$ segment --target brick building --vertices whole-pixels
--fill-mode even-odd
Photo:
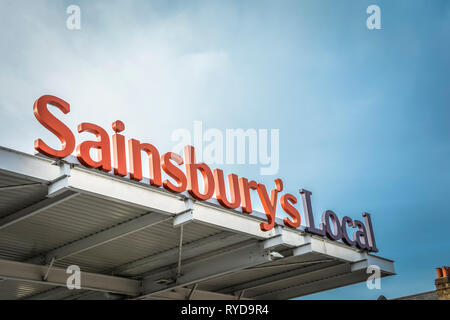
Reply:
[[[430,291],[408,296],[395,299],[398,300],[450,300],[450,281],[449,275],[450,267],[444,266],[445,267],[436,268],[437,277],[435,281],[436,290]]]

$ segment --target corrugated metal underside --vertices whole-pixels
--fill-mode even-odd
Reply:
[[[126,263],[138,260],[147,257],[155,255],[173,248],[178,247],[179,235],[179,230],[173,228],[171,220],[165,222],[120,238],[91,249],[87,251],[67,258],[61,261],[60,266],[67,266],[73,264],[85,267],[82,270],[92,272],[100,272],[113,269]],[[191,224],[184,226],[183,245],[221,232],[220,230],[208,227],[198,224]]]
[[[47,193],[47,186],[36,181],[13,175],[0,172],[0,218],[8,215],[32,204],[44,198]],[[18,187],[20,186],[23,188],[11,189],[7,189],[13,187]]]
[[[0,230],[0,259],[4,259],[24,262],[39,255],[120,224],[147,213],[145,210],[93,196],[84,194],[80,194],[75,197],[42,211],[35,215],[6,228]],[[58,261],[53,265],[63,267],[74,264],[80,266],[81,270],[88,272],[103,272],[140,259],[177,247],[179,242],[179,229],[173,228],[172,219],[119,238]],[[45,183],[15,190],[0,191],[0,200],[1,216],[5,216],[44,199],[48,189]],[[7,280],[0,280],[0,299],[22,299],[55,287],[46,285]],[[183,245],[221,232],[221,230],[199,224],[194,223],[184,226]],[[30,183],[30,181],[1,173],[0,178],[0,186],[10,186]]]
[[[261,295],[295,286],[309,283],[316,280],[322,280],[324,277],[324,272],[315,272],[329,267],[342,266],[342,273],[349,272],[350,265],[330,258],[325,258],[318,254],[311,253],[300,256],[293,256],[271,262],[258,266],[250,268],[228,275],[212,279],[201,283],[199,287],[201,290],[231,294],[239,293],[242,288],[246,288],[245,293],[245,297],[250,298],[257,298]],[[300,296],[296,294],[292,297]]]
[[[54,267],[79,266],[82,271],[137,279],[141,276],[162,269],[172,271],[176,266],[181,228],[175,228],[171,215],[150,212],[130,203],[116,202],[95,194],[80,193],[58,202],[10,225],[0,223],[0,259],[37,264],[35,259],[44,257],[47,253],[79,243],[103,233],[107,230],[117,229],[142,217],[147,219],[150,215],[164,217],[156,223],[120,235],[70,253],[55,261]],[[199,290],[227,295],[237,295],[245,289],[245,298],[274,299],[287,299],[358,282],[367,277],[362,271],[352,272],[350,263],[332,258],[328,255],[311,252],[294,257],[293,250],[283,246],[274,248],[280,254],[276,260],[269,262],[264,261],[221,276],[206,277],[197,283]],[[211,255],[219,255],[233,247],[238,248],[256,244],[257,240],[248,234],[236,234],[229,230],[208,226],[194,221],[183,225],[183,247],[190,244],[195,249],[199,240],[203,246],[198,256],[183,259],[182,264],[207,258]],[[27,177],[0,171],[0,219],[7,220],[19,211],[46,201],[48,192],[48,181],[35,181]],[[66,288],[50,285],[41,282],[29,282],[0,279],[0,299],[24,299],[36,297],[58,299],[77,299],[89,296],[97,297],[106,294],[87,290],[70,291]],[[165,253],[157,265],[152,260],[161,253]]]
[[[0,300],[12,300],[23,299],[48,290],[55,288],[54,286],[36,283],[28,282],[16,281],[8,280],[4,280],[0,282]]]

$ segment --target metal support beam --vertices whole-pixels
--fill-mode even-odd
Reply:
[[[78,296],[69,296],[63,299],[66,300],[96,300],[94,301],[103,300],[122,300],[126,298],[126,296],[117,294],[113,294],[106,292],[99,292],[87,291],[87,292]]]
[[[178,279],[181,275],[181,267],[182,257],[183,239],[184,229],[182,225],[180,228],[180,233],[179,246],[178,251],[179,249],[178,255],[177,272],[177,277]]]
[[[326,276],[322,275],[318,275],[313,279],[309,279],[297,285],[254,296],[252,298],[260,300],[283,300],[290,299],[328,290],[357,283],[367,279],[367,275],[364,270],[362,270],[355,272],[350,272],[350,270],[345,270],[345,264],[334,267],[337,269],[332,271]],[[350,268],[349,263],[346,267]],[[342,269],[338,268],[342,266]]]
[[[23,220],[31,217],[39,213],[74,197],[78,194],[73,191],[66,191],[56,196],[51,198],[47,198],[41,201],[26,208],[20,210],[5,217],[0,218],[0,230],[4,229],[17,223]]]
[[[302,268],[296,268],[296,269],[278,273],[253,280],[236,285],[224,288],[217,290],[219,293],[230,294],[244,290],[248,291],[257,288],[275,284],[276,282],[283,281],[301,276],[305,277],[306,275],[310,276],[317,273],[317,274],[321,273],[326,274],[328,268],[333,267],[341,263],[335,261],[329,262],[314,262],[309,262],[310,266],[306,266]]]
[[[69,292],[69,289],[65,287],[61,286],[57,287],[51,287],[53,288],[43,292],[41,292],[31,296],[27,297],[26,300],[62,300],[68,297],[73,296],[78,294],[86,293],[86,291],[84,290],[71,290],[75,292]],[[83,291],[80,293],[78,293],[78,291]]]
[[[391,260],[372,255],[373,254],[367,254],[366,258],[360,261],[356,262],[352,264],[352,272],[358,271],[361,270],[366,270],[370,266],[375,266],[379,267],[383,274],[390,275],[395,275],[394,263]]]
[[[191,299],[193,295],[193,294],[197,288],[198,287],[198,283],[196,283],[192,288],[187,298],[187,300],[191,300]]]
[[[310,238],[303,233],[298,231],[299,230],[294,230],[278,226],[277,225],[274,229],[276,235],[264,241],[264,245],[265,249],[282,249],[300,247],[298,246],[304,245],[310,242]]]
[[[276,231],[273,229],[269,231],[261,231],[260,226],[261,220],[253,216],[238,212],[217,207],[200,202],[195,202],[193,205],[193,209],[185,213],[178,216],[174,219],[174,227],[178,227],[185,224],[195,222],[203,224],[226,231],[230,231],[243,234],[258,239],[268,239],[276,235]]]
[[[291,283],[299,283],[286,288],[254,296],[251,298],[260,299],[288,299],[301,296],[349,285],[367,280],[368,276],[367,271],[367,267],[371,265],[376,265],[380,267],[382,277],[389,276],[394,274],[393,261],[370,255],[365,259],[351,263],[341,263],[337,265],[326,268],[322,268],[305,274],[298,277],[293,277]]]
[[[64,294],[57,298],[52,297],[49,299],[45,299],[45,293],[39,294],[31,297],[27,297],[26,300],[96,300],[94,301],[103,300],[122,300],[127,298],[127,296],[119,294],[114,294],[107,292],[98,291],[80,290],[72,290],[70,291],[61,287],[58,288],[64,290]]]
[[[144,271],[153,270],[166,266],[173,265],[177,262],[177,258],[178,248],[174,248],[164,252],[135,261],[110,270],[105,270],[104,274],[123,275],[130,275],[126,274],[131,272],[134,274],[143,273]],[[225,247],[231,246],[249,239],[241,235],[238,235],[227,232],[223,232],[221,233],[198,240],[183,246],[183,255],[184,259],[188,259]],[[33,299],[40,300],[55,299],[60,299],[67,296],[67,290],[64,288],[56,288],[36,295],[30,298]],[[42,262],[43,256],[39,256],[31,260],[34,263]]]
[[[227,232],[223,232],[218,234],[201,239],[184,245],[183,248],[183,255],[184,259],[189,259],[202,254],[225,247],[231,246],[244,241],[248,239],[248,238],[241,235],[238,235]],[[177,259],[178,248],[174,248],[155,255],[154,255],[129,263],[128,263],[109,271],[114,274],[123,275],[132,273],[137,274],[143,273],[176,263]]]
[[[143,286],[145,294],[139,298],[144,298],[154,294],[180,287],[203,281],[257,265],[270,262],[271,258],[269,252],[263,248],[262,243],[254,243],[210,257],[208,257],[191,262],[185,264],[183,268],[184,272],[177,282],[167,283],[169,279],[173,279],[176,273],[176,269],[168,269],[157,272],[144,279]]]
[[[181,287],[174,290],[164,292],[148,297],[148,299],[166,300],[170,299],[171,300],[184,300],[189,293],[193,289],[191,289]],[[222,294],[215,292],[196,289],[195,294],[191,296],[190,300],[236,300],[236,296]],[[249,300],[248,298],[242,297],[241,301],[242,300]]]
[[[306,277],[319,277],[323,274],[347,266],[351,266],[347,273],[355,272],[361,270],[366,270],[369,265],[377,265],[386,274],[394,274],[393,262],[389,260],[370,255],[365,252],[361,253],[349,248],[331,244],[329,242],[314,238],[310,238],[308,243],[293,250],[293,257],[312,254],[319,254],[324,258],[319,260],[295,262],[294,264],[312,264],[311,266],[303,267],[254,280],[234,286],[223,288],[217,291],[224,293],[230,293],[237,292],[243,289],[249,290],[266,286],[267,285],[273,285],[277,282],[284,281],[288,279],[298,281]],[[255,268],[271,268],[275,266],[269,265]],[[267,243],[270,239],[264,242],[265,248]],[[285,263],[284,266],[289,265]]]
[[[130,275],[126,273],[138,274],[150,270],[154,270],[165,266],[174,265],[177,261],[178,248],[174,248],[164,252],[138,260],[104,272],[105,274],[122,275]],[[221,248],[235,245],[249,239],[241,235],[238,235],[227,232],[223,232],[218,234],[201,239],[190,243],[183,246],[183,255],[184,259],[189,259]],[[56,288],[33,296],[30,299],[42,300],[53,299],[60,299],[67,296],[67,290],[64,288]],[[43,257],[39,256],[31,260],[34,263],[42,262]]]
[[[311,236],[305,236],[305,244],[293,249],[293,255],[298,256],[312,253],[316,253],[321,255],[335,259],[338,259],[344,262],[354,262],[363,260],[367,258],[367,253],[348,247],[341,243],[335,242],[325,239],[318,238]]]
[[[44,281],[47,281],[48,277],[52,267],[53,267],[54,261],[55,263],[55,258],[52,258],[52,259],[44,277],[43,278]]]
[[[49,273],[46,281],[43,280],[48,268],[47,266],[44,266],[5,260],[0,260],[0,277],[13,280],[39,283],[60,286],[66,286],[68,275],[65,269],[53,267],[51,273]],[[130,296],[134,296],[139,295],[141,289],[141,285],[140,281],[112,276],[108,276],[94,273],[81,272],[81,289],[100,291],[122,294]]]
[[[155,213],[149,213],[115,226],[109,229],[102,231],[68,244],[46,253],[46,254],[35,257],[27,261],[30,263],[39,263],[43,261],[47,263],[53,259],[59,260],[109,242],[124,236],[169,220],[173,218],[167,216]]]
[[[45,159],[2,147],[0,147],[0,159],[1,167],[0,172],[4,172],[22,176],[20,177],[26,176],[29,181],[46,183],[54,179],[59,175],[59,171],[57,167],[50,165],[52,160]]]
[[[181,195],[172,194],[164,189],[155,187],[128,179],[110,175],[106,173],[84,169],[79,167],[75,167],[70,172],[70,177],[67,178],[67,187],[82,193],[93,195],[116,202],[158,213],[164,214],[171,216],[179,213],[185,210],[185,205]]]
[[[34,187],[42,185],[42,183],[29,183],[27,184],[13,185],[5,186],[1,186],[0,189],[0,193],[1,191],[18,190],[26,188],[33,187]]]

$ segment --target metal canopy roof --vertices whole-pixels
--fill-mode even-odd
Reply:
[[[264,217],[262,213],[244,214],[236,210],[227,210],[219,206],[216,200],[201,202],[193,201],[188,194],[175,195],[155,187],[80,166],[73,156],[57,162],[40,156],[33,156],[0,147],[0,280],[0,299],[279,299],[288,299],[364,281],[368,278],[366,270],[369,265],[379,265],[382,276],[394,275],[393,262],[332,241],[305,233],[302,229],[294,230],[284,227],[279,218],[274,229],[265,233],[260,230],[259,224]],[[81,272],[81,290],[69,290],[66,286],[66,266],[79,265]]]

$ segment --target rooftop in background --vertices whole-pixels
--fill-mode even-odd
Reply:
[[[449,266],[444,266],[436,269],[437,279],[435,280],[436,290],[398,298],[395,300],[450,300],[450,289]]]

